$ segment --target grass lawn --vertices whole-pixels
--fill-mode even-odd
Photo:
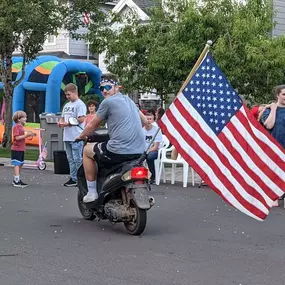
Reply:
[[[38,123],[26,122],[25,125],[25,127],[38,128],[40,128],[40,123]],[[3,124],[1,123],[0,123],[1,125]]]
[[[34,123],[26,122],[25,125],[27,127],[36,128],[40,128],[40,123]]]
[[[25,153],[25,160],[27,160],[36,161],[38,158],[38,150],[36,149],[27,149]],[[3,158],[9,158],[11,157],[11,153],[10,149],[8,149],[0,147],[0,157]]]

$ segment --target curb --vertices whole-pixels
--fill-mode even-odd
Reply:
[[[13,167],[11,164],[11,160],[8,158],[0,158],[0,166],[9,167]],[[39,170],[35,167],[31,166],[28,165],[34,165],[35,163],[35,161],[25,160],[24,169],[32,169]],[[50,171],[54,172],[54,163],[52,162],[46,162],[47,167],[46,168],[44,171]],[[176,177],[176,182],[182,182],[182,171],[178,171]],[[166,168],[166,172],[167,178],[166,180],[169,184],[171,179],[168,178],[171,177],[171,169]],[[201,185],[201,180],[198,180],[200,179],[196,177],[195,180],[195,184],[197,185]],[[188,179],[188,183],[192,182],[191,181],[189,176]],[[162,180],[161,182],[161,186],[163,184]]]
[[[0,158],[0,166],[9,167],[14,167],[11,164],[11,160],[8,158]],[[28,169],[33,169],[31,168],[37,169],[36,165],[34,168],[32,165],[35,165],[35,161],[25,160],[25,164],[24,164],[23,168]],[[54,163],[52,162],[45,162],[47,167],[46,166],[45,172],[46,170],[50,171],[54,171]]]

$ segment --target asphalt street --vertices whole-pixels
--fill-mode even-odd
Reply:
[[[148,225],[143,235],[139,237],[129,236],[122,225],[113,226],[106,221],[90,222],[82,219],[77,208],[76,197],[77,188],[66,188],[61,185],[66,181],[66,176],[55,175],[50,171],[24,170],[23,180],[31,185],[27,189],[14,188],[11,184],[11,176],[12,168],[0,167],[0,285],[77,285],[81,284],[112,285],[236,285],[285,285],[285,257],[285,234],[283,201],[279,208],[273,208],[266,222],[258,222],[225,204],[220,197],[207,187],[197,188],[192,187],[182,188],[180,184],[173,186],[168,185],[154,186],[152,192],[157,204],[148,212]]]

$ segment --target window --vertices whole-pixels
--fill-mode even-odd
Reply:
[[[45,42],[45,45],[55,45],[56,43],[56,37],[53,35],[48,35]]]

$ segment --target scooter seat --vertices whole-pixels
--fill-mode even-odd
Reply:
[[[96,129],[92,135],[88,137],[87,143],[88,142],[104,142],[109,140],[109,138],[108,129],[106,128],[99,128],[97,129]]]

